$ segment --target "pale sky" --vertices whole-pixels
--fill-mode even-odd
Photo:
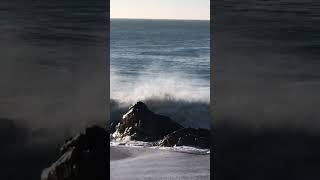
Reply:
[[[154,19],[197,19],[210,20],[210,0],[111,0],[110,3],[111,14],[111,18],[117,18]]]

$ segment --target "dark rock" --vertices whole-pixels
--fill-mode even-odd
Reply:
[[[183,128],[183,127],[168,117],[156,114],[149,110],[147,106],[142,102],[138,102],[130,107],[128,112],[124,115],[120,121],[116,126],[116,132],[112,135],[116,138],[120,138],[129,137],[133,140],[148,141],[154,141],[162,139],[166,135],[175,131]]]
[[[119,121],[115,122],[110,122],[109,125],[109,129],[110,133],[114,133],[116,131],[116,127],[119,122]]]
[[[183,128],[183,127],[168,117],[156,114],[149,110],[147,106],[142,102],[138,102],[130,107],[129,110],[122,118],[115,127],[116,131],[112,134],[114,138],[120,138],[129,137],[133,140],[148,141],[156,141],[156,145],[173,147],[171,146],[192,146],[202,148],[210,148],[210,131],[206,129]]]
[[[210,131],[206,129],[205,129],[204,129],[184,128],[176,131],[165,136],[163,139],[159,141],[158,145],[163,146],[170,146],[168,147],[177,146],[192,146],[200,148],[210,148]]]
[[[109,148],[108,139],[109,133],[104,129],[96,126],[92,126],[94,127],[87,128],[84,134],[79,134],[73,138],[69,140],[67,140],[60,150],[61,156],[59,159],[48,168],[43,171],[41,177],[42,180],[89,180],[87,179],[103,180],[107,179],[109,176],[108,164],[107,160],[109,155]]]

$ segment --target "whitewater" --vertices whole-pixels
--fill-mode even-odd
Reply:
[[[143,101],[156,113],[168,116],[184,126],[210,128],[210,115],[209,111],[210,97],[210,21],[204,21],[140,20],[111,19],[110,52],[111,57],[110,66],[110,85],[111,113],[110,117],[111,121],[118,120],[121,114],[125,113],[128,107],[138,101]]]
[[[142,101],[155,113],[167,116],[185,127],[202,128],[210,128],[210,115],[209,111],[210,97],[210,21],[179,21],[157,20],[139,20],[111,19],[111,37],[110,85],[110,96],[111,102],[110,121],[118,121],[128,111],[128,107],[138,101]],[[210,149],[203,149],[186,146],[163,147],[153,146],[152,142],[133,141],[129,139],[114,139],[110,134],[110,179],[125,180],[157,180],[164,179],[168,180],[183,179],[210,179]]]

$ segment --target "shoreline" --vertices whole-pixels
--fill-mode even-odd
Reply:
[[[110,167],[111,173],[110,175],[111,179],[128,180],[133,180],[137,179],[142,180],[147,179],[151,180],[166,179],[170,180],[179,179],[193,179],[206,180],[210,179],[210,154],[206,155],[185,153],[164,150],[160,149],[152,148],[141,148],[126,146],[110,146]]]

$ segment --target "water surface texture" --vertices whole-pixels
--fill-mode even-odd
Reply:
[[[215,16],[215,50],[217,75],[216,73],[217,100],[220,116],[224,116],[235,123],[248,124],[256,127],[263,126],[287,126],[312,128],[319,127],[318,119],[320,115],[316,109],[320,103],[318,93],[320,86],[320,63],[319,59],[320,39],[319,33],[320,29],[320,3],[313,1],[300,1],[292,0],[276,1],[272,0],[266,1],[240,1],[228,0],[226,1],[216,1]]]
[[[139,20],[111,19],[111,61],[110,65],[111,71],[111,98],[115,103],[128,105],[140,100],[150,102],[146,104],[154,111],[176,116],[183,121],[181,116],[185,116],[191,112],[197,110],[195,114],[201,114],[201,116],[187,122],[201,127],[201,121],[206,122],[206,128],[209,123],[208,106],[210,98],[210,21],[154,20]],[[192,123],[196,121],[200,123]]]
[[[319,122],[320,114],[318,110],[320,103],[319,95],[320,85],[320,35],[320,5],[318,1],[277,0],[244,0],[240,1],[234,0],[216,0],[213,7],[214,21],[214,49],[216,73],[215,77],[216,89],[216,112],[215,124],[216,134],[213,142],[216,148],[214,160],[214,179],[278,180],[287,179],[319,179],[319,141]]]
[[[48,0],[44,1],[34,0],[1,0],[0,5],[0,123],[0,139],[2,143],[0,151],[0,179],[40,179],[41,171],[56,159],[59,147],[63,141],[78,132],[90,123],[105,123],[107,118],[106,111],[106,103],[104,99],[105,94],[107,55],[107,28],[108,20],[106,2],[98,0],[91,1],[81,0],[75,2],[71,0],[57,1]]]

